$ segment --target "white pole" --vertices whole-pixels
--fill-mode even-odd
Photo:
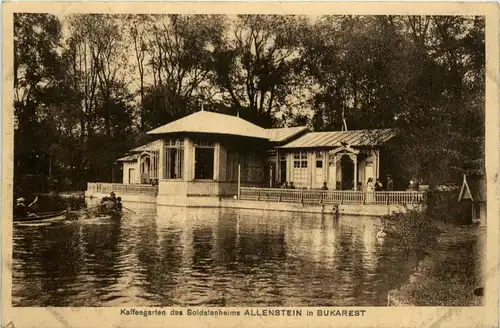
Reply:
[[[238,164],[238,199],[240,199],[240,198],[241,190],[240,192],[241,184],[241,166],[242,165]]]

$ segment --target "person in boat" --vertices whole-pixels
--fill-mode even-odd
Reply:
[[[117,203],[117,199],[115,194],[116,193],[112,192],[111,191],[109,199],[114,202]]]
[[[98,213],[108,213],[116,210],[117,208],[117,202],[112,200],[110,197],[104,197],[98,207]]]
[[[117,203],[116,201],[117,209],[120,213],[122,210],[122,208],[121,197],[117,197]]]
[[[25,204],[25,199],[21,197],[19,198],[17,198],[15,207],[14,208],[14,214],[13,212],[14,217],[27,217],[29,213],[28,210],[28,209]]]

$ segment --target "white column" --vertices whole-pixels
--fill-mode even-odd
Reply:
[[[184,151],[183,176],[183,180],[185,181],[189,181],[193,180],[194,176],[194,170],[193,172],[194,166],[194,156],[193,141],[186,137],[185,136],[183,146],[184,144]]]
[[[328,156],[327,158],[328,154],[327,150],[322,152],[323,158],[323,165],[322,163],[323,171],[323,179],[322,183],[325,182],[327,182],[328,185]]]
[[[354,191],[357,191],[358,169],[357,160],[357,156],[353,156],[354,166]]]
[[[286,173],[287,175],[286,180],[289,184],[292,180],[292,173],[293,165],[292,161],[293,157],[293,153],[287,153],[286,156],[286,167],[287,165]]]
[[[158,165],[157,169],[158,171],[158,180],[160,180],[164,178],[164,170],[165,172],[164,165],[165,165],[164,160],[165,155],[164,140],[162,139],[159,144],[158,161]]]
[[[135,174],[134,175],[134,179],[133,183],[141,183],[141,156],[139,156],[136,166]]]
[[[316,183],[315,178],[315,168],[316,154],[313,150],[313,152],[308,152],[308,188],[312,188],[315,184]]]
[[[218,142],[215,143],[214,154],[214,159],[213,178],[216,182],[217,181],[219,180],[219,176],[220,158],[220,143]]]

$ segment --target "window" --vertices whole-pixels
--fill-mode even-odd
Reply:
[[[165,150],[165,170],[164,175],[165,179],[183,179],[184,151],[183,144],[181,140],[167,140]]]
[[[152,154],[150,168],[150,172],[149,172],[151,180],[152,179],[158,179],[159,153],[158,149],[152,152]]]
[[[195,179],[214,179],[214,162],[215,146],[212,141],[202,140],[197,140],[194,142],[195,152]]]
[[[316,168],[323,168],[323,161],[321,160],[316,160]]]
[[[214,163],[214,148],[196,148],[195,153],[195,179],[213,179]]]
[[[293,167],[296,168],[307,168],[307,152],[297,152],[299,153],[294,153]]]

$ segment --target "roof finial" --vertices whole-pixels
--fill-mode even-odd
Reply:
[[[204,105],[202,102],[201,107],[201,111],[204,111]]]
[[[237,117],[239,117],[239,109],[237,109]]]

